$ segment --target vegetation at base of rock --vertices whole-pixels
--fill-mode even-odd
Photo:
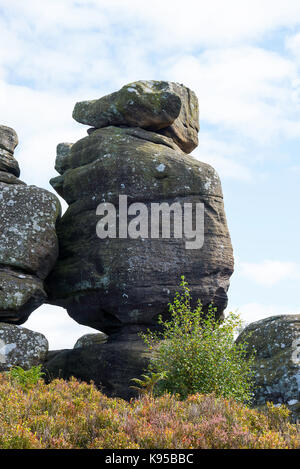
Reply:
[[[20,386],[25,390],[37,384],[39,380],[41,380],[45,374],[41,369],[43,365],[39,365],[33,367],[28,370],[24,370],[21,366],[14,366],[10,371],[6,372],[7,377],[12,384],[16,383]]]
[[[154,373],[156,372],[152,372],[149,374],[142,374],[141,377],[142,379],[137,378],[133,378],[130,380],[136,383],[136,385],[129,386],[138,391],[139,395],[146,394],[153,395],[155,386],[162,380],[166,379],[167,374],[166,372]]]
[[[72,379],[68,382],[61,379],[52,381],[48,386],[40,379],[35,386],[23,386],[17,381],[11,381],[4,372],[0,377],[0,449],[56,449],[82,448],[95,449],[164,449],[200,449],[204,448],[213,449],[289,449],[298,448],[300,443],[300,428],[290,423],[288,417],[289,412],[284,406],[276,407],[271,404],[267,407],[265,412],[253,410],[231,399],[220,398],[213,395],[194,395],[181,402],[175,395],[166,394],[158,398],[147,395],[130,402],[119,399],[106,397],[93,385]]]
[[[189,394],[202,393],[206,394],[213,392],[218,396],[231,397],[240,402],[250,402],[253,394],[253,367],[254,354],[247,355],[247,342],[235,343],[235,334],[241,326],[241,321],[238,315],[231,313],[222,321],[216,320],[216,309],[212,305],[208,308],[208,312],[203,312],[200,300],[194,310],[191,306],[191,295],[186,281],[182,278],[181,286],[182,292],[175,295],[174,302],[169,305],[170,319],[165,321],[160,316],[159,324],[162,328],[162,332],[156,333],[149,330],[147,334],[141,334],[149,348],[153,351],[149,366],[149,372],[166,373],[165,379],[158,383],[158,392],[169,392],[179,394],[181,398],[186,398]]]

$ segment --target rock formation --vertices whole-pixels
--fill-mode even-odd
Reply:
[[[198,103],[195,94],[185,86],[170,82],[142,81],[124,86],[120,91],[96,100],[77,103],[72,116],[78,121],[91,126],[87,136],[73,144],[60,144],[57,148],[56,170],[61,174],[49,182],[70,206],[57,225],[60,250],[59,258],[45,285],[49,302],[66,308],[70,316],[80,323],[95,328],[109,335],[107,343],[99,343],[91,337],[72,350],[50,352],[45,365],[51,376],[76,377],[88,381],[92,379],[109,394],[128,398],[134,393],[129,388],[131,378],[139,376],[147,362],[144,345],[137,333],[144,329],[156,327],[158,314],[167,315],[169,303],[178,289],[181,275],[188,281],[194,301],[200,298],[205,308],[213,301],[220,317],[227,304],[227,291],[233,268],[232,249],[224,211],[220,180],[213,168],[188,155],[198,144]],[[160,230],[156,237],[150,236],[153,226],[151,217],[147,218],[149,231],[141,233],[141,226],[129,213],[128,221],[136,224],[137,236],[128,236],[120,231],[113,237],[102,239],[96,235],[96,226],[100,219],[97,209],[100,203],[113,204],[120,219],[122,209],[120,196],[124,196],[130,207],[134,203],[143,203],[147,213],[151,212],[152,204],[177,204],[180,208],[187,204],[204,204],[204,243],[201,249],[186,249],[186,237],[174,237],[175,215],[169,219],[172,234],[163,238]]]
[[[285,315],[281,316],[275,316],[252,323],[245,328],[236,341],[247,341],[249,354],[254,349],[256,350],[255,363],[254,362],[255,374],[254,405],[260,405],[264,404],[268,401],[272,401],[276,404],[285,404],[289,406],[295,415],[300,416],[300,315]]]
[[[149,361],[149,354],[142,341],[137,335],[138,327],[134,329],[132,326],[132,331],[116,337],[111,335],[106,343],[97,343],[97,339],[90,338],[88,343],[81,344],[81,346],[68,350],[50,351],[43,366],[47,376],[54,378],[59,377],[64,379],[68,379],[73,376],[83,381],[90,382],[91,379],[107,396],[117,396],[127,400],[137,395],[136,391],[129,387],[134,383],[130,380],[135,377],[139,377],[146,368]]]
[[[158,314],[168,315],[168,303],[172,301],[183,274],[189,283],[194,303],[200,298],[205,308],[213,301],[220,317],[227,304],[227,291],[233,268],[233,254],[224,209],[220,180],[213,168],[189,155],[198,143],[199,120],[197,98],[191,90],[176,83],[152,81],[140,81],[125,86],[117,92],[96,100],[77,103],[72,115],[76,120],[89,126],[88,135],[75,143],[62,143],[57,146],[56,169],[60,175],[51,180],[51,184],[70,206],[60,220],[60,205],[56,197],[48,191],[27,185],[18,179],[20,172],[13,153],[19,139],[13,129],[0,126],[0,321],[8,323],[22,324],[35,308],[46,302],[64,307],[77,322],[99,329],[101,334],[84,336],[76,344],[74,349],[48,353],[45,366],[52,377],[59,376],[67,378],[72,375],[88,381],[92,379],[109,394],[129,398],[132,394],[130,379],[139,375],[149,359],[138,333],[143,330],[157,327]],[[109,237],[99,235],[99,231],[107,233],[103,219],[108,207],[115,213],[116,233]],[[20,332],[16,341],[5,336],[2,350],[24,349],[17,341],[26,339],[26,332]],[[166,209],[165,218],[160,222],[161,209]],[[125,211],[126,227],[120,223]],[[153,208],[159,218],[152,218]],[[204,232],[200,234],[198,224]]]
[[[28,186],[18,178],[20,173],[18,164],[13,155],[14,149],[18,142],[17,136],[14,130],[8,127],[0,126],[0,321],[18,324],[25,322],[31,312],[45,302],[46,294],[44,290],[43,281],[50,271],[56,261],[58,253],[58,243],[55,228],[56,221],[60,213],[60,204],[56,196],[48,191],[32,186]]]
[[[197,146],[198,116],[198,106],[195,94],[185,87],[174,83],[149,81],[129,84],[117,92],[100,99],[76,104],[73,115],[76,120],[95,127],[88,130],[88,136],[69,146],[63,157],[59,155],[56,165],[61,175],[51,180],[52,187],[68,202],[69,207],[57,226],[60,249],[59,259],[46,284],[50,302],[66,308],[71,317],[82,324],[88,325],[109,334],[124,328],[129,332],[131,327],[137,325],[142,329],[156,324],[158,314],[167,312],[167,305],[178,289],[181,275],[185,275],[195,300],[200,298],[205,306],[214,301],[220,316],[227,304],[227,291],[233,268],[232,249],[225,216],[220,180],[213,168],[185,153]],[[101,239],[96,236],[96,225],[100,218],[96,213],[97,206],[103,202],[112,203],[118,211],[120,195],[127,195],[128,203],[141,202],[150,210],[151,203],[204,203],[205,211],[205,235],[203,249],[185,249],[185,238],[154,238],[142,236],[136,239],[121,237]]]
[[[137,127],[158,132],[172,138],[183,151],[187,153],[191,152],[198,144],[199,118],[197,97],[192,91],[182,85],[175,83],[156,81],[139,81],[124,86],[121,90],[94,101],[86,101],[77,103],[73,112],[74,119],[81,123],[93,126],[98,129],[103,127],[114,126]]]
[[[107,342],[108,337],[105,333],[99,332],[100,333],[96,333],[86,334],[78,339],[74,346],[74,349],[80,348],[93,347],[91,346],[102,344]]]
[[[48,349],[48,341],[42,334],[31,331],[25,328],[9,324],[0,323],[0,372],[7,371],[14,366],[20,366],[26,370],[38,365],[44,362]]]

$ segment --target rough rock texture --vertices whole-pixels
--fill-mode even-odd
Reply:
[[[74,346],[74,349],[88,347],[101,344],[107,342],[108,336],[105,334],[100,332],[98,333],[92,334],[88,334],[84,335],[78,339]]]
[[[85,124],[100,128],[112,125],[123,125],[136,127],[149,128],[156,130],[163,128],[173,123],[180,113],[181,105],[181,101],[177,94],[170,89],[168,82],[148,81],[139,81],[124,86],[118,91],[95,100],[76,103],[73,113],[73,118],[79,122]]]
[[[233,268],[232,249],[225,216],[220,181],[213,168],[183,153],[170,138],[143,129],[119,128],[110,126],[93,132],[73,145],[68,156],[64,161],[64,174],[51,180],[51,184],[70,205],[57,227],[60,246],[60,254],[57,264],[47,280],[47,288],[50,302],[65,307],[70,315],[79,322],[108,333],[118,327],[130,324],[156,324],[158,314],[166,312],[168,303],[178,289],[181,275],[185,275],[195,299],[200,298],[205,306],[213,300],[221,315],[227,303],[227,291]],[[128,203],[143,202],[149,207],[151,202],[205,203],[205,241],[202,249],[192,250],[185,249],[185,240],[179,238],[99,239],[96,234],[96,225],[100,218],[96,213],[97,205],[104,201],[114,203],[117,207],[120,193],[128,196]]]
[[[20,172],[18,163],[15,159],[13,155],[14,155],[14,150],[18,143],[18,138],[16,132],[11,128],[6,126],[0,125],[0,171],[10,173],[19,178]]]
[[[2,171],[10,173],[18,177],[19,177],[20,173],[20,171],[18,163],[10,152],[7,151],[0,148],[0,171]]]
[[[64,161],[69,154],[72,146],[74,144],[70,143],[61,143],[57,145],[57,152],[55,166],[56,171],[60,174],[63,174],[64,170],[63,168],[64,166]]]
[[[199,117],[198,103],[196,95],[185,86],[170,82],[152,81],[138,81],[127,85],[116,92],[93,101],[85,101],[76,104],[73,113],[73,118],[79,122],[99,128],[110,126],[117,126],[138,127],[150,130],[154,130],[172,138],[175,142],[184,152],[189,153],[198,145]]]
[[[146,369],[149,361],[149,356],[144,344],[135,333],[131,334],[127,332],[126,337],[112,338],[106,343],[86,347],[82,347],[71,350],[50,351],[44,365],[44,369],[49,379],[53,379],[57,377],[68,379],[72,376],[87,382],[93,381],[106,395],[119,397],[126,399],[136,396],[136,391],[129,387],[135,383],[129,381],[133,378],[139,377]]]
[[[33,275],[28,274],[16,271],[9,267],[0,267],[0,320],[9,323],[21,324],[26,321],[30,314],[42,304],[43,304],[46,299],[46,293],[45,293],[42,280]]]
[[[46,357],[48,349],[48,340],[41,334],[18,326],[0,323],[0,370],[1,372],[9,370],[13,366],[21,366],[24,370],[43,363]]]
[[[46,295],[43,285],[43,281],[53,267],[58,255],[58,243],[55,229],[56,221],[60,214],[60,204],[56,196],[48,191],[32,186],[28,186],[17,178],[12,172],[0,171],[0,320],[20,324],[26,321],[30,313],[45,301]],[[9,140],[6,136],[4,141]]]
[[[6,150],[7,151],[11,153],[13,153],[15,149],[18,144],[18,137],[16,133],[12,128],[2,125],[0,125],[0,149]]]
[[[256,376],[255,383],[255,404],[259,405],[263,404],[267,401],[271,401],[277,404],[286,404],[292,409],[293,413],[300,417],[300,315],[285,315],[281,316],[275,316],[252,323],[245,328],[236,341],[247,341],[249,353],[253,348],[256,350],[255,369]]]
[[[181,109],[179,115],[171,125],[160,130],[159,133],[160,133],[173,139],[173,140],[185,153],[189,153],[197,147],[198,143],[199,121],[199,116],[198,101],[195,93],[185,86],[174,83],[169,83],[169,88],[181,98]]]

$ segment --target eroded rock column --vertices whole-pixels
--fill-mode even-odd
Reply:
[[[19,179],[20,172],[18,164],[13,153],[18,141],[16,132],[11,128],[4,126],[0,126],[0,322],[22,324],[35,309],[45,302],[46,298],[43,282],[54,265],[58,255],[58,243],[55,228],[56,222],[60,214],[60,204],[56,196],[48,191],[34,186],[29,186]]]
[[[47,281],[47,288],[51,302],[64,307],[75,320],[110,334],[120,327],[135,325],[147,326],[156,324],[158,314],[166,313],[168,304],[178,289],[181,274],[186,276],[194,299],[200,298],[205,306],[214,301],[220,316],[227,304],[227,291],[233,268],[232,249],[224,209],[220,179],[213,168],[185,153],[182,148],[193,148],[197,145],[198,107],[196,96],[184,86],[172,83],[151,81],[133,83],[124,87],[120,91],[95,101],[76,104],[73,115],[78,121],[97,126],[90,129],[88,136],[69,146],[67,154],[57,162],[61,175],[51,180],[53,186],[70,206],[57,226],[60,245],[60,255],[54,270]],[[179,203],[182,208],[185,203],[203,203],[205,208],[205,223],[204,244],[201,249],[186,249],[185,239],[140,237],[136,239],[129,238],[99,239],[95,229],[99,218],[96,213],[97,206],[104,201],[113,204],[118,212],[120,195],[127,196],[128,205],[141,201],[151,212],[151,203]]]

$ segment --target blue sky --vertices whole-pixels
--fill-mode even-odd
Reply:
[[[15,128],[19,136],[20,143],[16,153],[21,169],[21,178],[28,183],[52,190],[48,182],[55,174],[54,166],[56,145],[61,141],[74,142],[86,135],[86,128],[72,120],[72,111],[76,101],[97,98],[116,90],[127,83],[141,79],[161,79],[183,83],[196,91],[200,106],[200,145],[193,153],[197,158],[213,165],[221,176],[226,212],[233,243],[236,265],[229,292],[229,309],[238,309],[247,323],[275,314],[300,313],[299,287],[300,279],[299,229],[300,127],[300,0],[212,0],[158,1],[144,2],[133,0],[58,0],[44,1],[0,0],[0,123]],[[78,337],[90,329],[75,324],[63,309],[46,305],[35,311],[24,326],[42,332],[47,336],[51,348],[72,347]]]

